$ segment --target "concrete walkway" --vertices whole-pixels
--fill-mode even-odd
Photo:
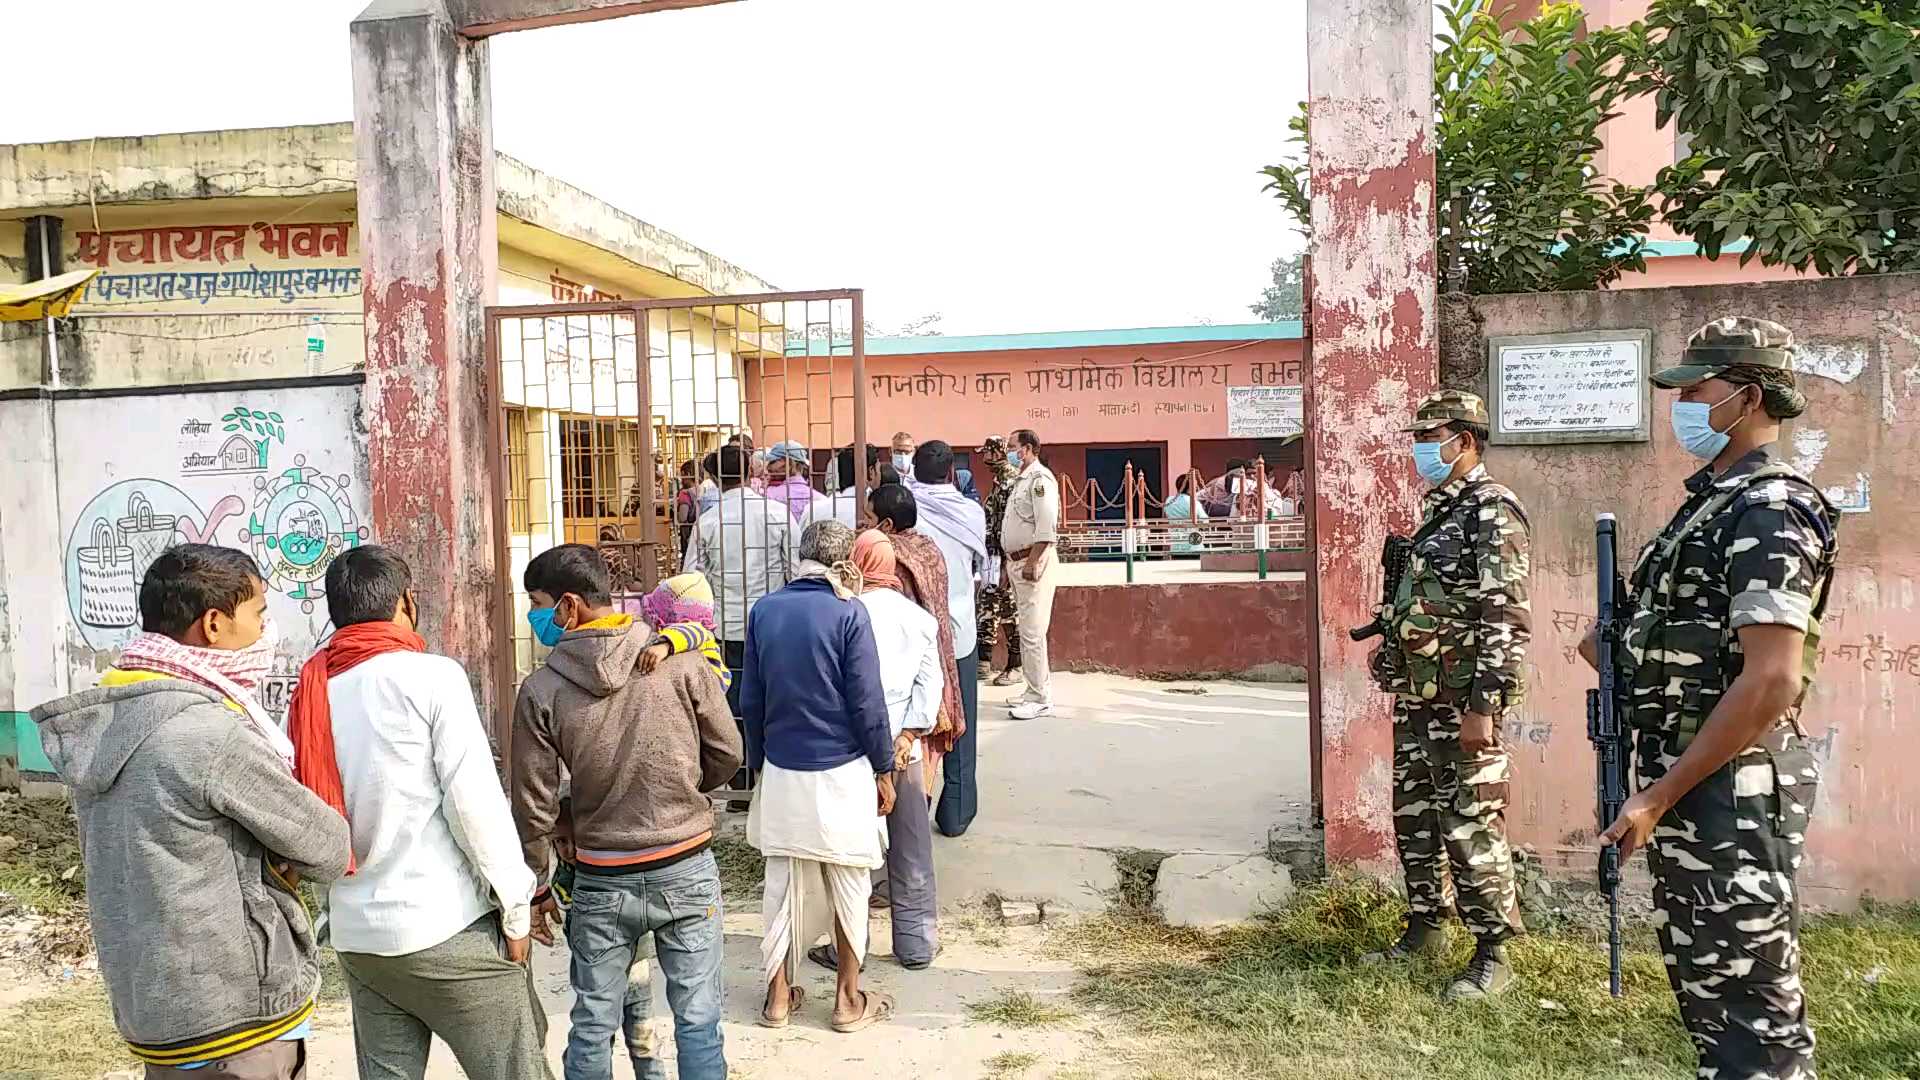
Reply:
[[[1111,851],[1133,848],[1175,853],[1245,854],[1265,850],[1269,830],[1303,831],[1310,813],[1306,690],[1298,684],[1142,681],[1110,674],[1055,674],[1055,714],[1026,723],[1009,719],[1006,706],[1021,689],[981,686],[980,813],[970,833],[960,840],[935,839],[943,906],[990,892],[1082,910],[1100,908],[1114,879]]]
[[[823,1011],[832,994],[829,972],[808,966],[808,1009],[788,1031],[769,1031],[754,1024],[761,997],[757,903],[730,903],[726,920],[727,1052],[736,1077],[827,1080],[875,1070],[960,1077],[989,1076],[989,1060],[1010,1051],[1034,1053],[1055,1067],[1098,1059],[1102,1040],[1081,1023],[1048,1030],[1012,1030],[970,1022],[967,1006],[1013,990],[1064,1005],[1076,976],[1068,963],[1043,949],[1040,928],[1000,929],[971,902],[988,894],[1045,901],[1050,910],[1099,910],[1115,881],[1114,849],[1243,855],[1265,849],[1269,828],[1303,829],[1309,812],[1306,690],[1291,684],[1157,683],[1097,674],[1057,674],[1055,715],[1028,723],[1010,720],[1004,707],[1018,689],[981,686],[980,727],[981,807],[974,826],[963,839],[935,838],[942,908],[942,954],[927,972],[906,972],[887,958],[890,940],[884,917],[873,924],[870,987],[897,995],[898,1018],[851,1037],[829,1031]],[[355,1075],[349,1010],[341,1003],[324,1006],[310,1058],[312,1080],[348,1080]],[[557,1075],[571,1004],[564,949],[536,948],[536,979],[550,1019],[549,1050]],[[427,1075],[432,1080],[463,1076],[441,1046]],[[670,1048],[670,1015],[656,980],[655,1020]],[[615,1077],[630,1075],[622,1054],[616,1055]]]

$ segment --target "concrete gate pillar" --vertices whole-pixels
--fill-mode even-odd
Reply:
[[[1345,632],[1368,621],[1381,585],[1378,557],[1385,533],[1409,530],[1422,485],[1412,469],[1407,437],[1398,431],[1436,381],[1436,280],[1432,95],[1432,11],[1428,0],[1309,0],[1308,45],[1313,254],[1311,262],[1312,365],[1307,377],[1310,417],[1318,629],[1312,682],[1321,731],[1326,855],[1329,862],[1387,871],[1392,866],[1390,701],[1368,681],[1365,659],[1375,642],[1357,646]]]
[[[503,708],[489,677],[498,595],[492,517],[502,506],[493,482],[487,435],[493,409],[484,344],[484,307],[492,301],[497,270],[497,224],[486,41],[462,38],[441,0],[378,0],[351,24],[359,228],[364,296],[367,380],[365,397],[374,537],[404,554],[411,564],[426,632],[436,647],[465,665],[490,729]]]

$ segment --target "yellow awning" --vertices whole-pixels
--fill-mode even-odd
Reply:
[[[64,317],[72,305],[83,294],[88,283],[101,270],[87,269],[19,285],[0,285],[0,321],[32,321],[50,317]]]

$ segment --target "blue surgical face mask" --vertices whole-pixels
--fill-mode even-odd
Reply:
[[[1745,391],[1743,387],[1712,405],[1701,402],[1676,401],[1672,407],[1670,417],[1672,429],[1677,441],[1691,454],[1697,458],[1708,461],[1715,460],[1730,442],[1730,430],[1741,421],[1737,419],[1727,432],[1716,431],[1711,425],[1711,413],[1713,409]]]
[[[1020,449],[1010,447],[1006,452],[1006,459],[1009,465],[1017,469],[1021,468],[1022,462],[1022,453]]]
[[[544,646],[551,648],[558,644],[566,630],[556,623],[556,607],[530,608],[527,618],[535,638]]]
[[[1414,442],[1413,455],[1418,474],[1431,485],[1437,486],[1446,482],[1450,477],[1457,459],[1453,462],[1442,460],[1441,450],[1461,436],[1457,435],[1441,442]]]

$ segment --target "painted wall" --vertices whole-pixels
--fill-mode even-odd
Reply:
[[[1236,582],[1061,587],[1057,590],[1049,637],[1049,660],[1059,669],[1115,671],[1129,675],[1157,677],[1248,673],[1297,679],[1307,663],[1311,618],[1302,583],[1288,581]],[[1138,632],[1115,633],[1114,627],[1138,628]]]
[[[1257,340],[1243,343],[1185,342],[1066,349],[1029,349],[867,356],[867,428],[871,441],[884,444],[896,430],[908,430],[921,440],[940,438],[959,446],[976,445],[987,435],[1030,426],[1051,446],[1165,444],[1168,474],[1184,470],[1191,459],[1189,441],[1227,437],[1227,391],[1228,387],[1299,385],[1301,348],[1299,340]],[[776,438],[767,429],[781,426],[778,411],[751,403],[793,400],[785,426],[801,437],[805,414],[828,415],[828,395],[851,394],[851,368],[838,364],[831,379],[814,377],[805,391],[795,379],[781,379],[777,361],[746,363],[750,421],[761,445]],[[850,423],[836,423],[835,430],[850,430]]]
[[[21,397],[0,402],[0,424],[30,437],[7,440],[7,473],[0,485],[0,540],[7,552],[0,597],[13,664],[0,670],[0,710],[23,710],[91,684],[138,628],[138,589],[154,556],[173,543],[195,540],[248,550],[269,584],[269,610],[280,635],[275,674],[262,697],[270,712],[281,714],[299,666],[331,631],[324,597],[323,574],[338,552],[371,540],[360,380],[353,377],[300,384],[229,388],[207,392]]]
[[[1920,787],[1912,782],[1910,763],[1920,756],[1920,632],[1920,424],[1920,274],[1726,287],[1487,297],[1474,300],[1488,336],[1594,329],[1650,329],[1655,365],[1671,360],[1701,321],[1725,313],[1748,313],[1780,321],[1796,332],[1808,412],[1783,435],[1783,451],[1849,511],[1840,524],[1841,559],[1826,626],[1822,667],[1804,717],[1826,766],[1802,878],[1810,900],[1843,905],[1866,893],[1887,898],[1920,897]],[[1592,755],[1585,734],[1583,693],[1593,676],[1573,651],[1594,609],[1592,515],[1607,510],[1620,517],[1624,560],[1664,524],[1684,497],[1682,482],[1698,465],[1674,444],[1665,418],[1671,395],[1655,392],[1650,443],[1493,448],[1489,466],[1527,502],[1534,530],[1532,692],[1506,730],[1516,754],[1512,824],[1516,839],[1582,868],[1590,865],[1593,828]]]

